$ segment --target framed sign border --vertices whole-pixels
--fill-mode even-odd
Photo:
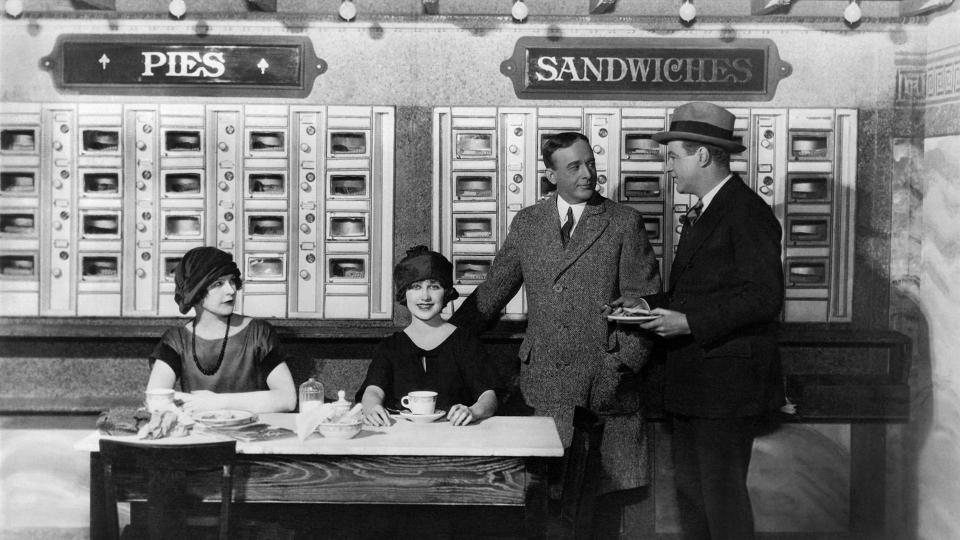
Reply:
[[[677,39],[669,38],[583,38],[557,39],[534,37],[521,37],[516,44],[512,55],[500,64],[500,72],[512,81],[516,96],[521,99],[544,99],[654,101],[699,100],[730,101],[770,101],[774,97],[779,81],[791,75],[793,70],[791,64],[782,60],[775,42],[765,38],[727,40],[704,38]],[[686,49],[758,49],[763,51],[766,60],[763,92],[724,92],[661,90],[626,92],[621,89],[604,90],[601,84],[596,84],[588,90],[576,92],[565,89],[535,89],[528,86],[529,50],[534,49],[560,49],[581,48],[586,54],[592,49],[617,50],[662,49],[676,51]]]
[[[316,56],[312,41],[307,36],[244,36],[230,35],[201,37],[163,34],[149,35],[62,34],[58,38],[51,53],[40,60],[40,69],[49,71],[58,91],[98,95],[187,96],[263,97],[306,98],[312,91],[316,78],[327,70],[327,63]],[[126,43],[154,43],[162,45],[179,45],[207,47],[214,46],[267,46],[296,47],[300,52],[301,64],[297,85],[281,85],[271,84],[238,86],[228,84],[152,84],[148,85],[115,83],[65,83],[64,58],[65,45],[76,43],[92,43],[113,44]]]

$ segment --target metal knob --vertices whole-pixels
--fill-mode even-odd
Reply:
[[[143,124],[142,131],[145,133],[152,133],[153,128],[152,127],[150,124],[145,124],[144,126]]]
[[[67,133],[70,131],[70,127],[68,125],[64,124],[61,124],[59,130],[63,133]]]
[[[59,141],[55,141],[52,146],[55,151],[59,151],[62,150],[63,146],[63,144]]]
[[[228,134],[232,135],[235,131],[235,130],[234,126],[230,125],[229,125],[225,127],[225,132]]]
[[[136,269],[136,274],[138,278],[145,278],[147,274],[147,273],[144,269],[140,268]]]
[[[604,154],[604,150],[602,146],[598,145],[594,145],[593,149],[595,154],[600,155]]]
[[[310,273],[306,270],[301,270],[299,273],[300,277],[305,280],[309,280],[310,276]]]
[[[768,186],[764,185],[759,187],[759,191],[763,194],[766,195],[770,195],[772,191],[772,189]]]
[[[515,184],[512,184],[508,185],[508,190],[513,193],[516,193],[520,191],[520,187]]]
[[[513,182],[519,184],[523,182],[523,176],[520,174],[515,174],[513,177]]]
[[[602,128],[598,130],[598,136],[602,138],[606,137],[608,135],[608,131],[604,128]]]
[[[54,222],[53,225],[54,230],[60,230],[63,228],[63,224],[61,222],[57,221],[58,222]]]
[[[223,152],[224,152],[228,151],[229,147],[227,143],[225,142],[220,142],[218,145],[219,150]]]
[[[607,177],[604,175],[598,175],[598,184],[602,184],[600,185],[606,184],[607,180]]]
[[[51,272],[51,273],[54,278],[58,278],[61,277],[62,273],[61,269],[57,268],[54,268]]]
[[[147,186],[145,182],[139,179],[136,183],[136,188],[141,191],[145,190]]]
[[[228,183],[224,181],[220,181],[219,183],[218,181],[218,188],[222,191],[228,191],[229,189],[229,185]]]
[[[67,170],[61,170],[60,173],[61,178],[66,179],[70,177],[70,172]]]
[[[141,174],[142,178],[146,180],[148,180],[152,178],[152,172],[148,170],[144,170]]]
[[[523,134],[523,128],[519,127],[518,127],[514,129],[514,132],[516,136],[522,136]]]
[[[307,136],[308,135],[314,135],[316,132],[316,128],[313,126],[308,126],[306,129]]]
[[[138,150],[142,151],[146,150],[147,146],[147,145],[144,141],[140,140],[138,140],[136,144]]]
[[[304,223],[300,225],[300,229],[303,233],[308,234],[312,231],[311,230],[310,226]]]
[[[309,182],[313,182],[314,181],[316,177],[314,173],[312,172],[310,172],[305,175],[305,179]]]
[[[510,145],[509,148],[508,147],[510,153],[515,154],[517,153],[519,149],[518,149],[517,145]]]
[[[218,228],[221,232],[225,233],[229,231],[229,226],[225,223],[219,223]]]
[[[146,224],[144,223],[138,223],[137,227],[138,231],[142,232],[146,232],[148,228]]]
[[[305,143],[301,143],[300,147],[301,151],[305,153],[309,153],[311,151],[311,147],[307,144]]]
[[[302,182],[300,185],[302,191],[307,192],[311,191],[311,186],[310,184],[306,182]]]
[[[232,181],[234,178],[234,173],[231,171],[226,171],[223,176],[224,176],[224,179],[228,181]]]
[[[60,189],[63,187],[63,183],[59,180],[55,180],[53,183],[54,188],[59,189]]]

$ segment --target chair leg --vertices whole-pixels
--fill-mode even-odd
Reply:
[[[119,528],[119,521],[118,517],[116,491],[113,481],[113,469],[111,463],[105,463],[103,467],[103,486],[105,497],[103,508],[105,529],[102,533],[104,538],[111,538],[118,540],[120,535]]]

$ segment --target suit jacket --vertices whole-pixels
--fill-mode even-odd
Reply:
[[[659,292],[661,285],[656,257],[648,241],[640,213],[596,194],[587,204],[566,249],[562,247],[556,194],[518,212],[509,232],[484,281],[456,312],[451,322],[468,325],[495,319],[523,284],[527,301],[527,329],[518,354],[521,362],[520,385],[525,401],[541,415],[554,416],[565,447],[571,442],[573,409],[577,405],[585,406],[607,416],[602,450],[608,490],[633,488],[647,483],[646,456],[635,376],[647,359],[650,341],[638,331],[626,331],[602,317],[604,304],[625,294],[642,296]]]
[[[761,414],[778,409],[783,402],[783,381],[776,334],[784,293],[781,257],[781,226],[766,203],[735,174],[721,189],[693,226],[685,226],[672,266],[667,299],[670,309],[686,313],[692,335],[666,341],[664,408],[669,411],[696,417],[737,417]]]

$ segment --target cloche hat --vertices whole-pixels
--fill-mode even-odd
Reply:
[[[656,133],[651,137],[656,141],[662,144],[675,140],[682,140],[706,143],[714,145],[733,153],[741,153],[747,148],[733,138],[735,116],[723,107],[707,102],[691,102],[678,107],[674,110],[668,131]]]

